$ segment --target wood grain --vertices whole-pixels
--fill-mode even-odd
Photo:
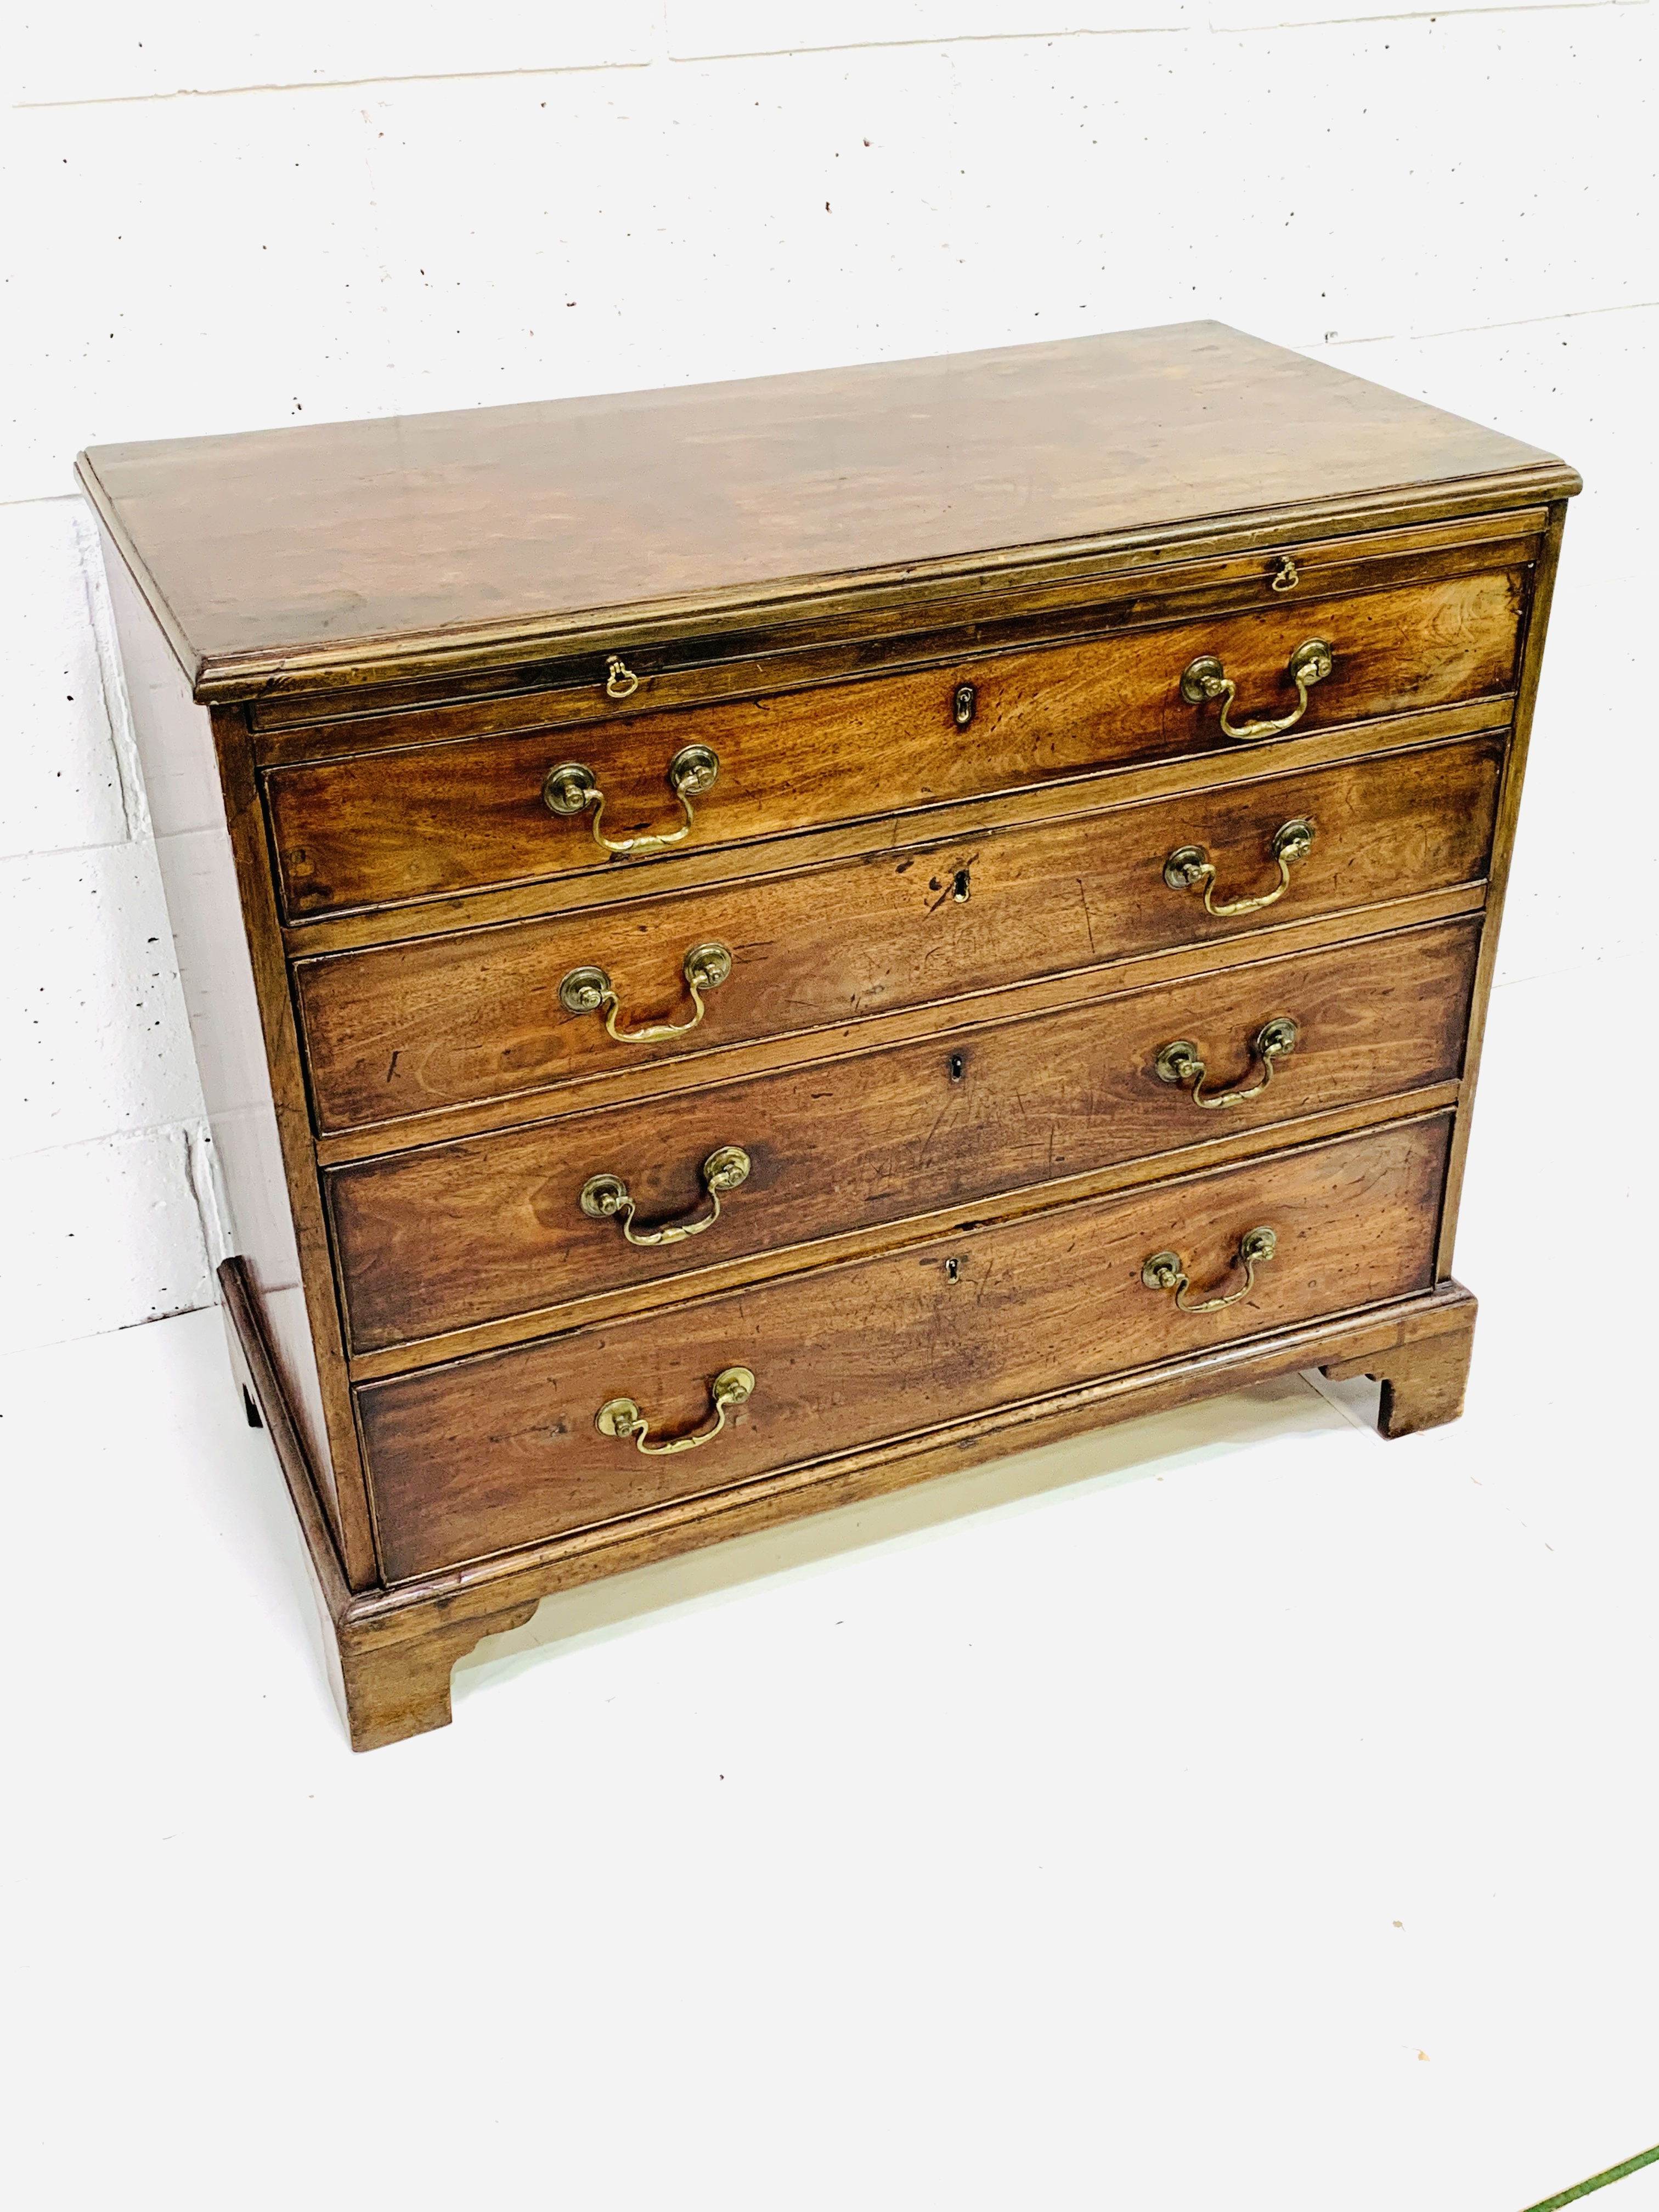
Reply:
[[[580,1081],[567,1097],[532,1103],[510,1097],[416,1115],[389,1129],[383,1124],[316,1138],[316,1158],[326,1168],[384,1155],[389,1146],[410,1149],[522,1126],[526,1117],[693,1093],[712,1081],[738,1080],[784,1068],[825,1064],[848,1054],[930,1039],[943,1040],[980,1023],[1050,1012],[1271,957],[1386,934],[1480,912],[1485,886],[1480,880],[1417,896],[1282,923],[1228,939],[1173,947],[1108,963],[1084,973],[1010,984],[964,1000],[861,1018],[814,1033],[805,1050],[795,1037],[774,1037],[717,1056],[688,1055],[675,1067],[644,1061]]]
[[[1036,346],[671,391],[93,449],[81,459],[82,482],[133,555],[156,613],[201,695],[252,696],[287,682],[362,681],[377,665],[392,679],[412,660],[477,656],[492,641],[522,661],[593,611],[671,602],[684,624],[736,592],[751,602],[804,579],[817,596],[831,580],[896,578],[913,590],[939,566],[994,569],[998,550],[1069,544],[1267,514],[1294,535],[1298,516],[1324,502],[1381,503],[1402,487],[1441,484],[1471,502],[1483,477],[1513,482],[1512,505],[1577,482],[1553,456],[1217,324],[1197,323]]]
[[[632,1285],[654,1294],[671,1279],[720,1264],[1077,1176],[1110,1164],[1254,1130],[1266,1144],[1285,1121],[1455,1079],[1480,926],[1478,918],[1251,966],[1064,1012],[963,1030],[948,1040],[863,1055],[376,1160],[325,1176],[352,1349],[359,1352],[514,1316],[550,1316],[562,1303]],[[581,1187],[596,1172],[621,1173],[645,1224],[707,1213],[698,1164],[730,1142],[747,1149],[753,1170],[708,1232],[677,1244],[640,1250],[579,1206]],[[1216,1083],[1260,1077],[1249,1045],[1265,1021],[1287,1012],[1299,1023],[1300,1040],[1259,1098],[1206,1112],[1158,1078],[1152,1066],[1160,1045],[1177,1036],[1200,1041]]]
[[[808,877],[633,903],[621,908],[295,963],[295,972],[320,1130],[361,1127],[470,1101],[528,1094],[628,1064],[684,1062],[731,1046],[1073,971],[1160,946],[1232,938],[1255,926],[1478,879],[1485,866],[1503,747],[1501,738],[1486,738],[1006,833],[993,829],[952,844],[880,854]],[[616,982],[627,1024],[690,1016],[680,972],[688,949],[711,939],[731,948],[734,969],[689,1038],[639,1046],[612,1042],[597,1016],[565,1014],[556,994],[567,971],[596,963]],[[1279,903],[1249,917],[1210,917],[1193,893],[1169,890],[1161,871],[1173,848],[1194,842],[1213,854],[1223,899],[1267,890],[1278,877],[1268,856],[1275,830],[1298,816],[1315,822],[1315,844]]]
[[[353,1382],[370,1383],[518,1345],[556,1329],[586,1327],[648,1310],[663,1313],[680,1303],[815,1267],[866,1258],[950,1233],[961,1226],[965,1215],[985,1224],[1017,1218],[1058,1203],[1126,1192],[1175,1176],[1193,1175],[1260,1157],[1267,1147],[1247,1127],[1168,1152],[1117,1163],[1057,1182],[1012,1189],[888,1224],[875,1223],[811,1243],[719,1261],[713,1255],[695,1273],[666,1275],[656,1283],[599,1289],[533,1314],[520,1313],[437,1336],[422,1337],[355,1353],[349,1363]],[[1296,1118],[1277,1125],[1273,1149],[1329,1141],[1411,1115],[1422,1115],[1456,1107],[1461,1086],[1453,1080]]]
[[[589,769],[606,797],[603,832],[614,839],[677,831],[683,820],[666,780],[669,761],[687,744],[712,746],[721,763],[718,783],[696,803],[697,848],[746,843],[848,820],[878,818],[1119,764],[1233,750],[1214,708],[1185,703],[1179,679],[1192,659],[1212,653],[1240,688],[1235,718],[1284,715],[1297,704],[1285,665],[1305,638],[1322,636],[1334,647],[1334,672],[1310,693],[1304,732],[1503,694],[1512,686],[1527,572],[1517,568],[1337,601],[1280,602],[1249,615],[988,659],[969,654],[945,668],[702,708],[466,743],[432,745],[268,772],[264,783],[285,910],[292,919],[580,872],[609,873],[642,889],[662,856],[609,857],[591,836],[590,817],[558,818],[541,801],[547,770],[572,759]],[[971,726],[957,728],[952,702],[961,683],[976,687]]]
[[[1448,520],[1360,533],[1308,536],[1266,555],[1260,548],[1186,558],[1179,546],[1121,550],[1000,568],[993,591],[983,575],[963,578],[954,598],[943,589],[909,606],[891,592],[878,611],[857,592],[818,602],[811,624],[760,621],[755,629],[682,629],[629,648],[629,664],[641,678],[641,690],[619,707],[606,696],[590,649],[541,661],[453,672],[434,668],[411,680],[354,690],[264,693],[245,706],[262,767],[377,750],[714,703],[947,663],[966,653],[995,653],[1284,606],[1287,595],[1273,587],[1287,554],[1299,571],[1295,596],[1302,604],[1530,565],[1536,558],[1550,510],[1534,506],[1460,514]]]
[[[1273,741],[1269,750],[1255,744],[1048,779],[989,797],[953,800],[890,817],[840,823],[746,845],[683,846],[652,862],[642,883],[649,896],[738,882],[758,884],[893,848],[914,847],[963,836],[993,822],[1000,829],[1035,826],[1115,807],[1255,781],[1267,770],[1275,775],[1416,749],[1462,737],[1502,732],[1509,728],[1516,695],[1506,693],[1474,702],[1351,723],[1304,735],[1299,729]],[[304,958],[498,923],[594,910],[613,905],[636,871],[607,868],[428,900],[316,916],[285,925],[283,937],[290,957]]]
[[[1185,1356],[1273,1328],[1403,1297],[1429,1286],[1449,1119],[1442,1115],[1203,1176],[961,1233],[919,1248],[781,1281],[358,1390],[386,1576],[393,1582],[762,1475],[1148,1363]],[[620,1393],[637,1401],[659,1436],[684,1433],[708,1419],[711,1378],[734,1363],[754,1370],[757,1389],[726,1432],[703,1449],[655,1460],[594,1430],[598,1407]],[[1278,1231],[1279,1255],[1261,1270],[1255,1291],[1215,1313],[1184,1314],[1139,1279],[1146,1257],[1166,1245],[1178,1249],[1200,1297],[1239,1289],[1238,1239],[1262,1222]]]
[[[353,1599],[352,1612],[362,1621],[404,1618],[441,1601],[452,1615],[469,1607],[482,1614],[516,1591],[567,1588],[809,1513],[857,1502],[1006,1453],[1033,1448],[1122,1419],[1159,1411],[1328,1361],[1344,1364],[1401,1364],[1407,1348],[1468,1328],[1476,1301],[1461,1285],[1444,1283],[1405,1299],[1279,1328],[1179,1358],[959,1417],[939,1426],[825,1461],[804,1462],[737,1488],[679,1499],[629,1519],[592,1527]]]

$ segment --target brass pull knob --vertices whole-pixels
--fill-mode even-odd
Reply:
[[[648,1455],[665,1455],[701,1448],[724,1431],[728,1410],[745,1404],[754,1393],[757,1380],[752,1371],[743,1366],[733,1366],[722,1370],[714,1377],[711,1389],[712,1425],[657,1443],[647,1443],[649,1423],[635,1401],[623,1395],[605,1403],[595,1416],[595,1426],[603,1436],[624,1441],[631,1439],[639,1451]]]
[[[700,1024],[706,1011],[702,993],[716,988],[731,976],[733,957],[726,946],[714,941],[692,947],[685,956],[682,969],[695,1010],[690,1020],[682,1023],[655,1024],[636,1030],[621,1030],[617,1026],[621,1006],[607,972],[597,967],[582,967],[568,971],[559,986],[559,1001],[568,1013],[603,1012],[606,1031],[614,1042],[644,1044],[685,1035]]]
[[[583,1213],[592,1218],[616,1220],[629,1244],[641,1248],[671,1246],[702,1234],[720,1218],[720,1196],[742,1186],[752,1170],[750,1156],[739,1146],[720,1147],[703,1161],[700,1173],[705,1191],[712,1203],[711,1212],[696,1218],[664,1224],[653,1229],[635,1229],[635,1205],[623,1180],[611,1173],[601,1173],[590,1177],[581,1188],[579,1202]]]
[[[607,696],[614,700],[626,699],[639,689],[641,678],[627,666],[621,655],[612,654],[607,657],[607,672],[605,688]]]
[[[1289,659],[1287,672],[1297,690],[1297,705],[1289,714],[1278,719],[1264,719],[1234,726],[1228,718],[1236,694],[1236,685],[1225,675],[1222,662],[1212,654],[1194,659],[1182,673],[1180,686],[1182,698],[1190,705],[1199,706],[1221,700],[1220,726],[1224,734],[1236,740],[1249,740],[1281,734],[1297,724],[1308,708],[1310,688],[1331,675],[1334,666],[1333,648],[1324,641],[1311,640],[1297,647]]]
[[[1200,1314],[1222,1310],[1249,1296],[1255,1287],[1256,1268],[1274,1258],[1277,1243],[1276,1233],[1271,1227],[1259,1226],[1246,1233],[1238,1245],[1236,1263],[1244,1267],[1246,1278],[1243,1286],[1230,1294],[1190,1303],[1186,1296],[1190,1285],[1180,1255],[1166,1249],[1147,1259],[1141,1270],[1141,1280],[1149,1288],[1160,1292],[1174,1292],[1176,1307],[1184,1313]]]
[[[549,811],[560,817],[576,817],[591,805],[594,810],[591,830],[595,842],[609,854],[623,854],[660,849],[683,842],[695,825],[691,799],[705,794],[717,781],[720,765],[717,754],[705,744],[685,745],[673,756],[665,779],[684,816],[684,823],[675,830],[614,840],[602,834],[601,824],[606,801],[592,771],[581,763],[566,762],[549,769],[542,787],[542,798]]]
[[[1296,1022],[1289,1018],[1277,1018],[1264,1024],[1253,1041],[1252,1051],[1261,1069],[1260,1079],[1248,1087],[1237,1087],[1205,1097],[1201,1089],[1206,1077],[1206,1063],[1194,1043],[1179,1039],[1162,1045],[1154,1061],[1154,1073],[1166,1085],[1190,1086],[1192,1103],[1203,1109],[1224,1109],[1261,1096],[1270,1085],[1276,1060],[1294,1051],[1300,1035]]]
[[[1164,881],[1172,890],[1183,890],[1202,888],[1204,909],[1214,917],[1229,917],[1253,912],[1276,902],[1288,887],[1291,867],[1307,858],[1315,836],[1314,824],[1304,817],[1283,823],[1273,838],[1270,852],[1279,870],[1279,881],[1273,890],[1261,895],[1218,904],[1212,900],[1217,872],[1200,846],[1182,846],[1169,855],[1163,870]]]

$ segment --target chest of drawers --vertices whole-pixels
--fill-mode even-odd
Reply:
[[[283,1465],[332,1632],[352,1741],[366,1748],[447,1721],[453,1661],[557,1588],[1130,1414],[1298,1367],[1378,1376],[1387,1435],[1456,1416],[1475,1310],[1450,1267],[1479,1048],[1571,469],[1543,453],[1211,323],[990,353],[647,394],[91,450],[78,471],[100,520],[130,695],[208,1109],[233,1362]]]

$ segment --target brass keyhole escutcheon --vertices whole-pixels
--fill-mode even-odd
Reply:
[[[962,683],[956,688],[953,698],[953,715],[956,727],[964,730],[970,726],[975,717],[976,703],[976,687],[971,683]]]

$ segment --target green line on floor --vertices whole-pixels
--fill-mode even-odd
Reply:
[[[1659,2160],[1659,2145],[1656,2145],[1628,2160],[1556,2195],[1525,2209],[1525,2212],[1558,2212],[1564,2207]]]

